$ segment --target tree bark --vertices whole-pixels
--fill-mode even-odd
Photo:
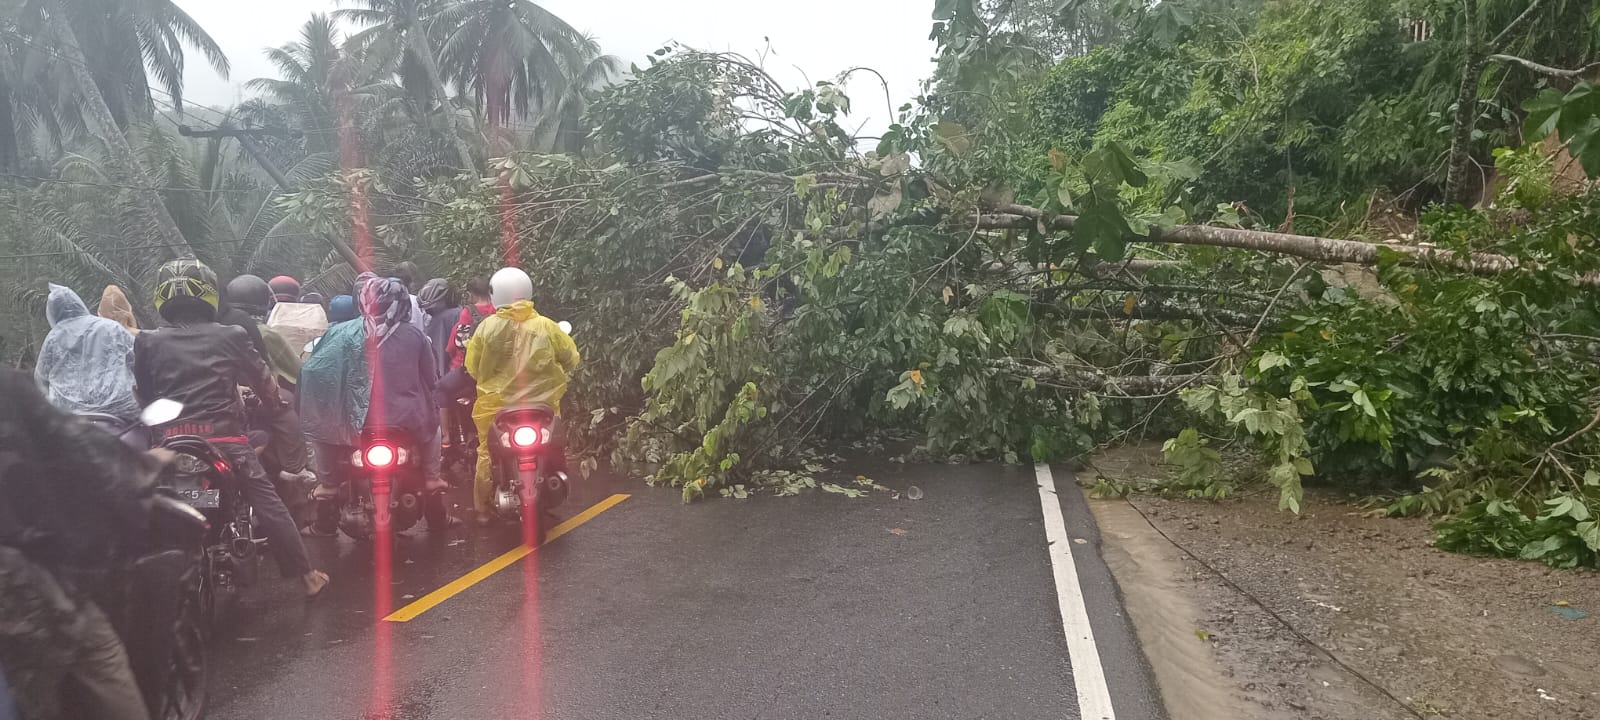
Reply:
[[[1023,363],[1012,359],[996,361],[996,368],[1016,375],[1033,379],[1041,384],[1114,398],[1119,397],[1134,397],[1171,394],[1183,388],[1210,383],[1218,380],[1218,376],[1197,374],[1137,376],[1109,376],[1097,372]]]
[[[145,170],[138,162],[126,138],[119,129],[91,73],[75,33],[67,21],[62,3],[58,2],[51,5],[48,12],[52,28],[62,46],[62,59],[70,68],[78,91],[83,99],[82,107],[91,132],[103,138],[111,165],[128,185],[139,188],[136,192],[153,225],[164,245],[174,245],[173,254],[183,258],[195,258],[194,254]]]
[[[1285,255],[1323,262],[1344,262],[1366,265],[1378,265],[1380,249],[1400,254],[1402,264],[1441,267],[1481,275],[1494,275],[1520,268],[1518,259],[1490,253],[1472,253],[1468,255],[1425,247],[1376,244],[1356,241],[1207,226],[1187,225],[1164,230],[1154,228],[1149,236],[1129,238],[1134,241],[1226,247]],[[1041,210],[1019,205],[1009,205],[996,208],[1003,214],[979,216],[979,227],[1024,229],[1032,227],[1044,216]],[[1063,215],[1054,218],[1050,226],[1057,230],[1072,230],[1077,217]],[[1600,278],[1585,278],[1585,284],[1596,283]]]
[[[475,171],[476,167],[469,147],[460,135],[455,116],[450,107],[448,95],[437,61],[418,23],[405,31],[412,52],[417,58],[427,76],[428,83],[432,89],[440,111],[448,121],[451,140],[463,170]]]
[[[1491,61],[1507,64],[1518,65],[1538,74],[1559,79],[1579,79],[1600,67],[1600,63],[1593,63],[1574,69],[1565,69],[1548,66],[1519,57],[1502,54],[1489,55]]]
[[[1463,70],[1456,97],[1456,109],[1453,119],[1445,192],[1446,202],[1466,206],[1473,205],[1466,178],[1472,163],[1470,151],[1477,113],[1477,94],[1479,81],[1488,59],[1475,50],[1471,50],[1469,60]]]

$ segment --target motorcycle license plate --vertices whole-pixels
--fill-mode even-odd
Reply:
[[[176,491],[178,498],[192,507],[199,509],[214,509],[220,507],[220,489],[196,490],[180,490]]]
[[[519,470],[531,470],[536,468],[538,460],[537,458],[524,457],[525,458],[519,458],[518,463]]]

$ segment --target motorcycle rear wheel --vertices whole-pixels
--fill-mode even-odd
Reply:
[[[154,720],[199,720],[204,716],[206,707],[206,689],[209,671],[209,654],[207,648],[207,634],[203,593],[197,588],[186,593],[174,629],[175,635],[167,665],[166,680],[160,700],[160,711]]]

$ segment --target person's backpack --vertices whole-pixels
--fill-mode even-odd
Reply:
[[[475,304],[470,304],[466,306],[469,314],[469,323],[456,326],[454,345],[459,349],[464,350],[477,327],[485,317],[477,308]]]

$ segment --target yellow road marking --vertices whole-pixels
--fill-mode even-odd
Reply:
[[[383,619],[389,622],[407,622],[536,551],[538,547],[519,546],[488,562],[455,580],[395,611]],[[553,541],[630,497],[628,494],[614,494],[547,531],[542,545]]]

